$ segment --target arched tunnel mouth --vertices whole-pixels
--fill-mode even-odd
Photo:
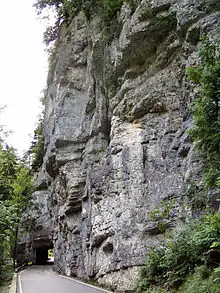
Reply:
[[[45,241],[46,240],[42,241],[37,241],[39,242],[35,243],[34,252],[35,264],[38,265],[52,265],[54,261],[53,250],[53,246],[51,242],[49,241]]]

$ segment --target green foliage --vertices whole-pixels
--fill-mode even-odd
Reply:
[[[50,46],[50,44],[57,40],[58,36],[59,28],[59,23],[57,22],[52,26],[48,26],[45,31],[43,35],[43,40],[44,44],[48,47]]]
[[[32,165],[31,166],[33,171],[38,171],[41,166],[43,162],[43,158],[45,154],[44,145],[43,125],[43,119],[40,119],[38,123],[38,125],[34,131],[34,135],[29,152],[29,153],[33,155]]]
[[[203,267],[200,267],[196,268],[196,273],[188,277],[186,281],[183,286],[182,285],[178,292],[181,293],[219,293],[220,291],[220,273],[218,272],[208,270],[207,267],[201,266]]]
[[[148,255],[148,260],[146,264],[143,268],[141,272],[140,279],[138,286],[138,291],[136,292],[145,292],[151,285],[155,285],[158,283],[157,280],[162,275],[164,270],[162,265],[164,261],[166,247],[165,246],[161,246],[161,247],[151,249]]]
[[[88,18],[96,13],[96,7],[102,8],[104,22],[112,21],[111,20],[120,9],[123,3],[123,0],[83,0],[85,1],[79,0],[37,0],[34,5],[38,13],[41,14],[43,10],[47,9],[47,8],[51,9],[52,7],[57,14],[57,21],[65,20],[66,21],[71,20],[75,16],[81,11],[85,13]],[[131,2],[134,6],[134,1],[128,1]]]
[[[184,282],[189,274],[194,273],[196,267],[203,265],[212,268],[212,269],[218,267],[220,258],[220,213],[213,215],[206,215],[197,220],[195,220],[187,225],[180,232],[175,232],[170,240],[161,247],[152,249],[149,253],[147,263],[143,268],[141,274],[137,292],[151,292],[151,288],[158,287],[170,290],[177,290],[180,285]]]
[[[129,5],[130,8],[132,13],[134,12],[138,5],[139,3],[140,5],[140,1],[138,0],[128,0],[124,1]]]
[[[194,123],[194,125],[190,132],[190,134],[196,144],[197,149],[202,153],[204,160],[206,174],[206,183],[208,187],[212,187],[216,185],[217,179],[220,175],[220,113],[219,109],[220,97],[220,57],[218,51],[218,46],[213,44],[207,39],[203,38],[198,47],[198,52],[200,59],[200,64],[196,66],[187,67],[186,72],[190,80],[191,80],[195,83],[200,85],[200,95],[192,105],[192,112]]]
[[[6,129],[4,128],[6,127],[2,127],[4,126],[0,124],[0,143],[3,143],[5,138],[7,137],[10,132]],[[0,105],[0,115],[1,113],[5,108],[7,106]]]
[[[149,213],[150,219],[153,221],[157,221],[155,220],[169,218],[169,214],[171,211],[175,203],[175,200],[163,200],[158,206],[158,207],[153,210],[153,211]]]
[[[67,23],[80,12],[83,12],[87,20],[89,20],[93,14],[94,15],[98,12],[102,17],[101,22],[101,26],[103,31],[104,39],[112,40],[115,35],[116,26],[117,22],[117,14],[120,10],[123,3],[126,2],[130,7],[133,13],[137,5],[136,0],[79,0],[36,0],[34,5],[38,13],[41,14],[44,10],[48,9],[52,9],[56,14],[56,21],[54,26],[49,26],[46,30],[44,34],[44,43],[48,46],[58,38],[60,24],[64,21]],[[117,25],[120,27],[120,24]]]
[[[3,280],[6,281],[10,278],[13,271],[18,226],[23,211],[27,207],[32,190],[31,178],[29,174],[29,170],[26,169],[23,163],[21,163],[17,157],[14,149],[9,147],[2,142],[0,145],[0,284]]]
[[[53,249],[49,249],[48,252],[48,257],[53,258],[54,258],[54,256]]]
[[[162,233],[164,233],[166,229],[166,224],[165,226],[164,220],[169,220],[170,218],[170,213],[172,210],[175,204],[175,200],[164,200],[151,212],[149,213],[149,217],[151,221],[156,221],[158,226],[158,230]]]
[[[208,199],[206,189],[205,191],[204,186],[201,186],[197,183],[194,181],[190,180],[186,183],[184,193],[183,191],[184,196],[188,197],[188,198],[190,201],[190,206],[193,211],[200,211],[206,209],[208,206]]]
[[[15,152],[13,149],[6,146],[4,147],[1,143],[0,148],[0,175],[1,173],[0,182],[0,196],[3,201],[9,197],[7,196],[11,196],[13,190],[11,185],[16,173],[17,164],[17,160]]]
[[[49,7],[49,8],[53,7],[54,9],[54,7],[58,9],[60,6],[62,2],[62,0],[40,0],[36,1],[34,5],[38,12],[38,14],[40,14],[42,10]]]
[[[46,98],[47,92],[47,88],[45,87],[41,92],[41,96],[40,101],[43,107],[44,106],[46,105]],[[49,61],[48,59],[48,63],[51,63]],[[51,54],[53,54],[52,51]],[[49,65],[50,67],[50,64]]]
[[[105,25],[107,25],[114,19],[117,14],[118,10],[119,12],[123,3],[123,0],[103,0],[103,21]]]
[[[163,288],[157,286],[153,288],[152,289],[150,292],[151,293],[170,293],[168,291]]]

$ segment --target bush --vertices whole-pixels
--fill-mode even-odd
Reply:
[[[149,288],[157,286],[167,289],[177,289],[185,280],[188,274],[194,273],[196,266],[205,265],[211,268],[215,268],[220,261],[220,213],[213,215],[206,215],[197,220],[195,220],[187,225],[183,230],[174,233],[171,239],[160,248],[151,250],[148,256],[148,261],[142,270],[138,287],[138,292],[144,292]]]
[[[214,271],[210,272],[207,268],[202,266],[203,267],[199,267],[196,269],[196,273],[188,277],[186,282],[184,284],[179,290],[179,293],[220,293],[220,273]]]
[[[157,281],[160,277],[163,274],[164,270],[163,266],[161,266],[161,263],[162,265],[165,254],[165,247],[159,247],[161,248],[153,249],[151,250],[148,256],[148,260],[144,268],[142,269],[141,274],[141,286],[138,287],[142,287],[141,288],[140,292],[145,291],[150,285],[159,283]]]

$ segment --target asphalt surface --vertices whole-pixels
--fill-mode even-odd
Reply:
[[[82,283],[73,279],[61,276],[53,272],[51,266],[33,266],[19,273],[18,278],[18,293],[103,293],[107,291]]]

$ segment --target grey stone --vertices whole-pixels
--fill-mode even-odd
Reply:
[[[104,42],[100,30],[100,19],[97,15],[87,24],[82,15],[78,15],[68,27],[62,26],[52,66],[49,73],[44,125],[46,153],[42,170],[39,174],[38,189],[47,188],[50,196],[43,199],[50,203],[50,227],[44,226],[43,219],[37,218],[40,233],[52,234],[55,257],[54,269],[63,274],[74,276],[84,279],[93,278],[113,290],[128,292],[134,291],[140,268],[145,262],[149,248],[158,244],[165,236],[159,232],[157,222],[150,220],[150,213],[167,200],[175,203],[165,223],[167,229],[174,229],[180,224],[181,219],[191,215],[190,206],[185,205],[184,188],[189,180],[202,181],[202,159],[194,152],[194,147],[187,134],[192,124],[188,108],[189,104],[198,94],[198,89],[189,82],[185,75],[185,67],[197,63],[196,45],[200,37],[205,34],[215,39],[220,22],[220,12],[219,1],[209,0],[152,0],[142,0],[133,13],[125,3],[117,18],[122,27],[119,35],[108,45]]]

